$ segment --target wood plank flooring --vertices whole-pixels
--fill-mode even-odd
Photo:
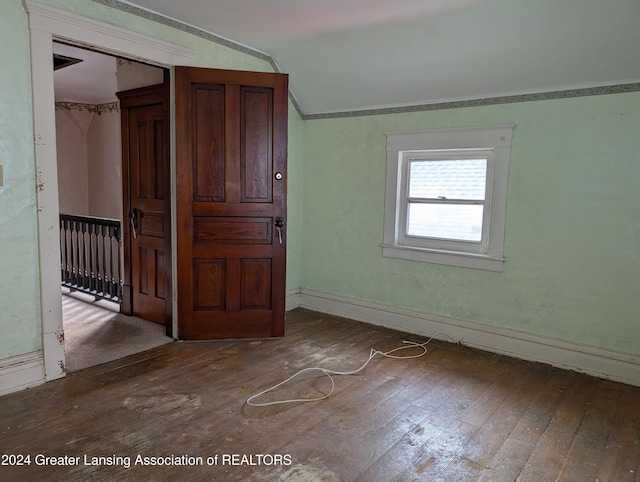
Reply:
[[[345,371],[359,367],[368,357],[370,348],[386,351],[401,345],[403,339],[424,342],[420,337],[300,309],[287,313],[287,336],[277,340],[172,343],[109,363],[69,374],[65,379],[0,398],[0,451],[3,455],[0,480],[257,481],[620,481],[640,481],[640,388],[438,341],[430,342],[426,356],[407,360],[376,358],[359,374],[335,377],[336,390],[330,398],[317,402],[254,407],[244,403],[249,397],[287,378],[299,369],[316,366]],[[328,378],[311,373],[258,400],[313,397],[330,390]],[[30,456],[30,465],[16,466],[14,456]],[[79,462],[75,465],[53,465],[53,462]]]

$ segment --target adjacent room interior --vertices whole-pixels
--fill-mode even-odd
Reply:
[[[65,362],[67,373],[124,357],[174,340],[166,335],[164,327],[141,318],[120,313],[122,294],[119,287],[124,269],[122,227],[126,219],[123,215],[121,120],[117,92],[163,83],[164,71],[160,68],[70,45],[53,42],[57,161],[61,231],[61,245],[63,326],[65,337]],[[110,284],[108,288],[101,286],[103,282]]]

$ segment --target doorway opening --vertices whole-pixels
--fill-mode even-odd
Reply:
[[[190,49],[49,7],[27,1],[30,29],[34,116],[41,301],[44,370],[46,382],[65,375],[65,361],[60,284],[60,250],[57,165],[52,50],[53,41],[58,41],[171,69],[172,84],[176,75],[175,89],[168,89],[171,108],[167,129],[174,141],[169,153],[169,183],[176,191],[168,192],[171,217],[163,226],[146,206],[140,231],[150,233],[161,231],[171,238],[170,263],[171,271],[165,275],[172,281],[165,294],[170,301],[172,336],[178,337],[178,313],[183,339],[283,336],[285,299],[286,203],[288,80],[286,74],[246,72],[175,66],[192,64],[194,52]],[[206,155],[221,137],[207,147],[209,136],[198,136],[201,132],[224,133],[226,161],[210,164],[205,156],[183,156],[192,149]],[[229,186],[229,204],[220,211],[208,205],[216,200],[216,186]],[[220,101],[233,107],[230,115],[216,121],[210,114],[222,111],[211,107]],[[213,183],[207,181],[224,165],[229,181]],[[181,169],[181,177],[176,176],[178,154],[197,163]],[[215,325],[241,330],[206,331]],[[199,99],[195,111],[190,107],[192,93]],[[178,281],[181,286],[181,303],[176,304]],[[195,179],[182,176],[195,167]],[[176,254],[177,241],[182,241],[179,260]],[[254,211],[247,211],[247,205],[256,205]],[[177,200],[192,197],[188,204]],[[132,220],[141,219],[133,212]],[[135,237],[135,221],[131,226]]]
[[[42,360],[45,382],[65,376],[65,353],[60,282],[60,248],[57,170],[52,49],[53,41],[60,40],[70,44],[81,46],[166,68],[179,64],[190,63],[194,53],[191,49],[116,27],[52,7],[26,1],[25,5],[29,18],[30,36],[36,171],[37,182],[38,240],[40,271],[40,304],[42,320]],[[175,297],[175,286],[173,282],[171,297]],[[170,232],[176,232],[173,224]],[[173,169],[171,175],[175,176]]]
[[[131,305],[123,310],[123,282],[130,267],[129,250],[124,248],[131,242],[129,231],[125,229],[128,219],[126,213],[127,196],[123,194],[123,180],[126,187],[128,172],[123,167],[120,105],[115,93],[163,83],[168,77],[166,69],[54,41],[53,48],[54,60],[63,59],[66,64],[54,68],[55,116],[58,192],[58,201],[61,224],[62,292],[62,315],[67,371],[74,371],[123,357],[173,341],[166,333],[171,330],[141,317],[131,316]]]

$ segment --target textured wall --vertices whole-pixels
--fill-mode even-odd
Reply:
[[[58,108],[56,112],[56,132],[59,199],[60,213],[113,218],[118,219],[122,218],[122,194],[120,124],[120,110],[105,110],[99,113],[82,108]]]
[[[302,287],[428,313],[487,323],[636,354],[640,353],[638,294],[640,290],[640,135],[640,93],[610,95],[416,113],[306,121],[305,128],[303,253],[302,258]],[[508,193],[504,273],[497,273],[385,258],[381,254],[383,225],[386,149],[386,131],[501,124],[515,124]]]
[[[288,192],[287,211],[287,263],[286,286],[287,290],[296,290],[301,286],[300,273],[302,249],[303,198],[303,170],[304,148],[304,123],[294,108],[290,103],[288,117],[289,121],[288,138],[288,162],[287,185]]]
[[[118,109],[110,112],[104,112],[99,115],[94,113],[88,132],[88,174],[89,212],[91,216],[111,218],[122,220],[122,167],[121,132],[120,113]]]
[[[164,70],[160,68],[141,63],[119,58],[117,61],[117,87],[118,91],[123,91],[163,83],[164,77]]]
[[[88,147],[87,134],[94,114],[86,110],[72,109],[56,109],[56,143],[59,198],[59,212],[64,214],[89,215],[88,160]]]
[[[29,39],[26,15],[20,0],[0,1],[0,57],[5,68],[0,78],[0,163],[3,167],[4,182],[0,189],[0,331],[2,335],[0,343],[0,359],[41,349],[42,345],[39,300],[39,287],[36,212],[36,181],[33,133]]]

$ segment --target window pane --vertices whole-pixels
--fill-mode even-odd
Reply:
[[[409,184],[409,197],[420,198],[441,199],[484,200],[485,196],[485,190],[487,159],[471,159],[469,160],[429,160],[411,161]]]
[[[448,239],[466,241],[480,241],[482,235],[483,205],[419,204],[409,203],[408,208],[407,235],[424,237]]]

